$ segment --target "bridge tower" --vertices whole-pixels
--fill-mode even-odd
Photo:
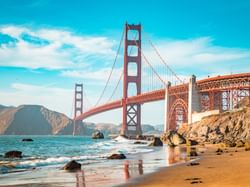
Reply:
[[[83,111],[83,84],[75,84],[75,90],[74,105],[74,118],[73,131],[73,135],[75,135],[76,131],[77,120],[76,122],[75,119],[78,115],[81,115]]]
[[[127,101],[129,90],[129,84],[135,84],[136,88],[136,95],[141,94],[141,26],[140,24],[136,25],[130,25],[126,23],[125,28],[124,54],[124,58],[123,87],[123,97],[122,101],[123,109],[123,118],[121,134],[129,136],[133,136],[140,135],[142,134],[141,125],[141,105],[139,104],[131,104],[127,103]],[[131,75],[129,71],[129,65],[132,65],[131,64],[135,65],[137,70],[136,74]],[[133,39],[129,38],[128,34],[130,30],[137,32],[137,37]],[[131,48],[136,49],[136,55],[131,55],[130,52],[129,48]]]

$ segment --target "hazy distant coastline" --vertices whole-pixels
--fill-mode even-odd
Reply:
[[[0,135],[71,135],[73,131],[73,120],[68,117],[64,114],[54,111],[52,111],[40,105],[21,105],[17,107],[11,107],[0,105]],[[87,122],[78,122],[77,126],[76,135],[90,135],[97,129],[102,131],[106,135],[111,134],[115,134],[119,133],[120,127],[119,125],[104,123],[98,124]],[[150,125],[142,125],[144,133],[153,134],[161,134],[163,125],[154,126]]]

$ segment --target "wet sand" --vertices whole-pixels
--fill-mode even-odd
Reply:
[[[250,186],[250,151],[245,151],[244,148],[228,148],[222,152],[219,156],[216,152],[217,146],[213,145],[206,145],[207,150],[203,153],[199,153],[200,155],[200,159],[191,162],[194,163],[199,163],[196,165],[190,166],[190,163],[181,164],[171,167],[161,169],[158,171],[153,173],[136,179],[122,186],[128,186],[135,187],[133,186],[148,187],[161,187],[165,186],[172,187],[191,187],[195,186],[208,187],[235,187]]]

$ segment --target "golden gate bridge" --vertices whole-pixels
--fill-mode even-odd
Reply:
[[[122,107],[122,125],[121,134],[128,136],[142,135],[141,122],[141,104],[162,100],[165,100],[164,109],[164,131],[173,130],[179,127],[179,125],[184,123],[191,124],[198,118],[209,114],[218,113],[236,108],[241,100],[246,97],[250,97],[250,73],[234,74],[213,77],[200,80],[196,80],[194,74],[187,82],[176,74],[165,61],[156,47],[150,39],[149,35],[145,34],[145,37],[159,60],[151,62],[147,55],[142,49],[142,28],[141,24],[135,25],[126,23],[111,70],[105,85],[95,105],[88,108],[84,108],[89,102],[83,88],[82,84],[75,84],[74,115],[74,122],[80,121],[97,114]],[[123,68],[121,68],[120,76],[116,77],[118,79],[112,92],[108,88],[117,63],[118,56],[122,46],[122,41],[124,41]],[[111,93],[109,97],[103,97],[107,93]],[[74,135],[77,123],[74,123]],[[100,102],[105,99],[103,103]]]

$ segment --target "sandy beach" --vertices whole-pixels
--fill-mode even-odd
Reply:
[[[217,154],[216,151],[218,146],[212,145],[206,145],[207,151],[199,153],[200,159],[187,163],[181,164],[166,168],[161,169],[158,171],[151,174],[140,177],[123,186],[132,186],[163,187],[163,186],[174,187],[187,187],[191,186],[214,187],[235,187],[250,186],[250,152],[243,149],[245,148],[225,148],[221,154]],[[197,165],[192,165],[189,163],[197,163]]]

